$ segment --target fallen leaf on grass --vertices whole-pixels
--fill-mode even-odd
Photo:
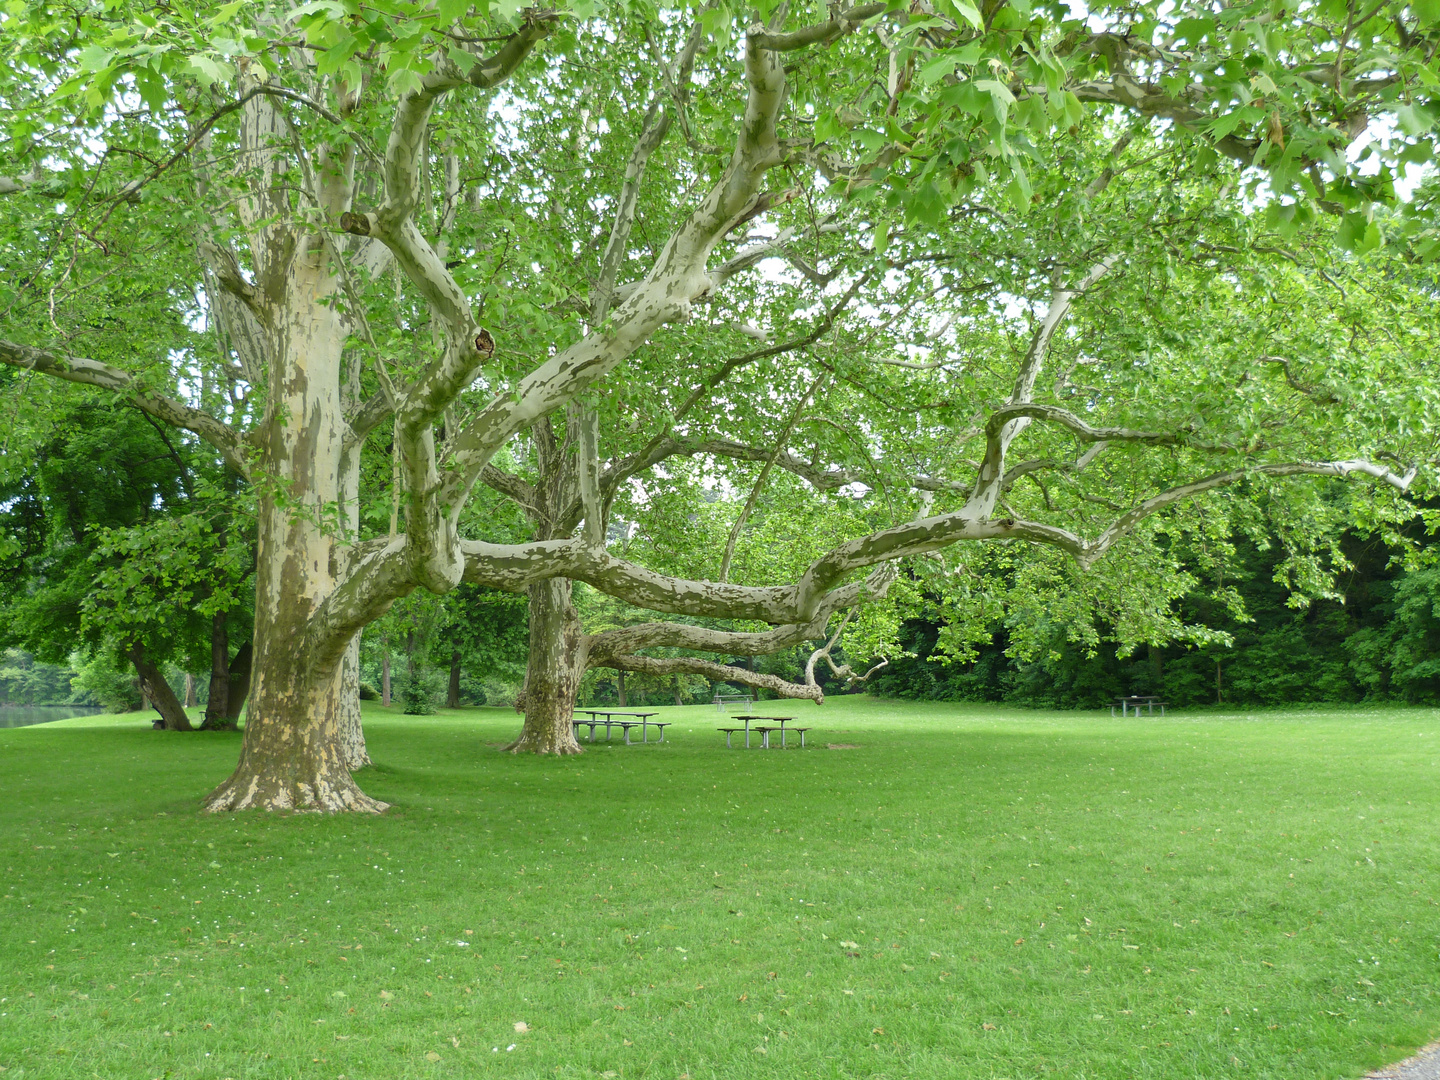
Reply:
[[[527,1023],[523,1021],[516,1021],[513,1026],[515,1031],[523,1034],[529,1030]]]
[[[988,1022],[982,1023],[982,1030],[996,1030],[997,1026],[994,1024]]]
[[[432,1062],[437,1062],[441,1059],[441,1055],[435,1051],[431,1051],[425,1055],[426,1059]]]

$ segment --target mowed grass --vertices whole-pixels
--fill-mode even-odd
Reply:
[[[518,727],[513,712],[483,709],[419,719],[371,709],[366,728],[376,767],[359,774],[364,789],[395,804],[386,816],[200,816],[196,802],[234,766],[238,736],[152,732],[143,719],[92,719],[0,732],[0,1059],[4,1078],[636,1077],[681,1078],[1357,1077],[1440,1034],[1440,843],[1440,712],[1410,709],[1141,719],[833,698],[807,715],[819,729],[808,750],[726,750],[712,708],[663,709],[675,723],[662,746],[601,745],[574,759],[511,758],[497,749]]]

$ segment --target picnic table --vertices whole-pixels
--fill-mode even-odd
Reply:
[[[1120,698],[1117,703],[1121,709],[1122,718],[1132,710],[1135,717],[1139,717],[1141,707],[1145,706],[1147,715],[1154,715],[1154,708],[1159,707],[1161,717],[1165,716],[1165,710],[1167,703],[1160,700],[1159,696],[1134,695]],[[1111,717],[1115,715],[1115,705],[1110,706]]]
[[[589,741],[594,742],[596,728],[602,724],[606,726],[606,741],[609,742],[612,727],[617,726],[621,727],[625,744],[630,746],[629,730],[636,726],[642,727],[642,744],[648,742],[648,726],[655,726],[660,730],[660,736],[657,742],[663,742],[664,737],[663,730],[671,722],[658,722],[648,719],[659,714],[655,712],[635,712],[612,710],[576,710],[590,715],[590,720],[582,720],[577,717],[573,721],[574,727],[588,725],[590,729]],[[633,720],[615,719],[617,717],[633,717]]]
[[[712,700],[718,711],[724,712],[730,704],[741,704],[748,707],[753,705],[753,697],[749,693],[739,694],[726,694],[716,693]]]
[[[744,722],[744,728],[718,728],[727,735],[727,747],[731,746],[732,734],[743,730],[745,735],[745,748],[750,748],[751,721],[766,721],[763,725],[757,724],[754,729],[762,738],[762,749],[770,749],[769,736],[772,731],[779,730],[781,734],[781,748],[785,748],[785,725],[793,721],[795,717],[783,717],[748,715],[738,715],[733,719]],[[790,729],[800,733],[802,748],[804,745],[805,733],[811,729],[808,727]]]

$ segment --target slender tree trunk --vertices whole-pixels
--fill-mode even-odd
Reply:
[[[246,641],[231,660],[229,664],[229,681],[225,711],[226,726],[232,729],[236,727],[250,692],[252,672],[253,641]]]
[[[382,638],[382,679],[381,694],[382,705],[388,708],[391,704],[392,699],[391,680],[391,670],[390,657],[387,639]]]
[[[455,649],[452,653],[447,694],[447,708],[458,709],[460,705],[461,657],[461,652]]]
[[[184,693],[184,707],[188,709],[198,706],[198,700],[196,696],[196,683],[193,673],[185,672]]]
[[[354,771],[373,764],[368,754],[363,730],[359,694],[359,656],[360,642],[358,633],[347,648],[341,667],[341,694],[339,734],[342,755],[349,770]]]
[[[136,642],[126,652],[134,667],[140,683],[142,694],[160,714],[166,730],[190,731],[194,728],[179,701],[158,668],[148,660],[143,644]]]
[[[617,672],[617,691],[618,707],[622,709],[626,708],[627,704],[625,681],[626,673],[622,670]]]
[[[682,691],[680,677],[676,676],[674,680],[674,699],[676,706],[681,706],[684,704],[682,695]]]
[[[234,729],[235,723],[228,716],[230,681],[231,677],[227,621],[225,613],[216,613],[212,618],[211,642],[212,666],[205,714],[201,726],[201,730],[217,730]]]
[[[556,578],[531,585],[529,589],[530,645],[525,685],[522,697],[525,717],[521,735],[506,748],[513,752],[575,754],[583,752],[575,738],[573,720],[576,697],[585,666],[586,642],[571,601],[572,586],[568,579]]]
[[[356,454],[346,452],[347,425],[340,402],[341,353],[345,334],[339,311],[328,302],[336,290],[321,243],[303,234],[274,289],[284,291],[271,332],[272,354],[267,421],[261,432],[259,472],[274,481],[262,487],[257,512],[258,532],[253,675],[240,761],[233,775],[204,800],[206,810],[384,810],[386,805],[365,795],[353,781],[340,736],[348,708],[344,650],[322,663],[308,637],[311,613],[332,591],[348,550],[347,531],[324,518],[326,508],[344,506]]]

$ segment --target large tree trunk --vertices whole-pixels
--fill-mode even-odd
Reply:
[[[212,666],[206,708],[201,730],[233,730],[236,721],[229,719],[228,711],[231,674],[227,621],[225,613],[218,612],[213,615],[211,636]]]
[[[136,642],[126,652],[135,669],[143,695],[159,713],[166,730],[183,731],[193,730],[190,720],[163,675],[155,665],[148,660],[143,644]]]
[[[460,705],[461,655],[460,651],[456,650],[452,652],[447,695],[447,708],[458,709]]]
[[[574,754],[583,752],[574,735],[573,717],[578,689],[585,667],[585,639],[571,601],[572,586],[568,579],[555,578],[529,586],[530,646],[523,700],[525,717],[521,735],[505,749],[514,752]]]
[[[320,242],[304,236],[284,270],[282,316],[273,328],[268,420],[262,430],[260,471],[272,482],[260,486],[253,670],[241,758],[234,774],[204,800],[206,810],[384,810],[386,805],[365,795],[353,781],[339,734],[347,719],[346,650],[318,652],[309,635],[311,613],[329,596],[348,557],[347,531],[326,518],[328,508],[343,505],[350,486],[344,475],[356,468],[357,454],[347,452],[340,389],[341,348],[346,334],[338,311],[328,301],[336,289]]]

